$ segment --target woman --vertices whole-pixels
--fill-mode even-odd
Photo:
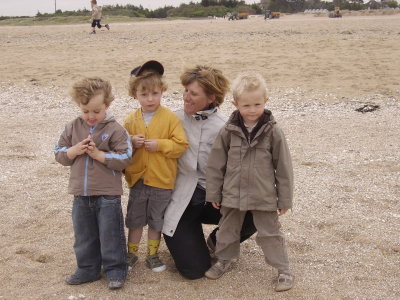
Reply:
[[[177,268],[181,275],[189,279],[197,279],[203,277],[205,272],[211,267],[211,259],[209,249],[213,252],[215,245],[215,237],[216,229],[211,233],[206,242],[201,224],[218,224],[221,215],[217,209],[213,208],[211,204],[205,202],[206,185],[205,180],[205,172],[210,151],[217,134],[226,122],[226,118],[218,111],[218,107],[222,104],[229,87],[229,83],[225,76],[219,70],[204,66],[197,66],[185,71],[181,76],[181,83],[185,88],[183,96],[184,108],[176,112],[182,122],[190,146],[178,161],[178,174],[171,201],[165,213],[163,231],[166,244],[175,262]],[[241,242],[251,236],[256,230],[254,226],[251,214],[249,212],[244,221],[241,234]]]

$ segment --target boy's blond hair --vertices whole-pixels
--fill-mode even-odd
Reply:
[[[244,92],[254,91],[255,90],[259,90],[263,92],[263,95],[266,101],[268,100],[266,82],[264,78],[261,74],[257,73],[240,73],[234,80],[232,84],[232,91],[233,99],[237,102]]]
[[[99,94],[102,93],[104,97],[104,103],[108,106],[114,99],[112,92],[112,87],[109,81],[102,79],[98,77],[92,77],[90,78],[85,78],[77,82],[73,85],[70,93],[72,100],[79,104],[86,105],[89,103],[90,99]]]
[[[194,82],[198,82],[208,97],[214,95],[215,99],[213,103],[214,107],[219,107],[223,102],[225,96],[229,89],[229,83],[228,79],[224,76],[220,70],[210,67],[197,65],[196,67],[187,69],[184,72],[180,77],[181,83],[184,87]]]
[[[167,85],[164,81],[163,77],[157,72],[150,70],[144,70],[139,76],[131,77],[131,78],[129,82],[128,90],[129,96],[136,98],[136,95],[140,85],[141,91],[151,91],[155,89],[156,88],[160,88],[162,93],[166,91],[167,89]]]

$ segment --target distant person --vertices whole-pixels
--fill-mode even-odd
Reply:
[[[91,18],[92,16],[92,23],[91,25],[92,29],[91,34],[96,34],[95,27],[97,26],[100,30],[102,27],[101,23],[100,25],[102,14],[102,7],[97,5],[97,0],[91,0],[92,13]],[[104,27],[106,27],[109,31],[110,29],[110,28],[109,24],[105,24]]]
[[[278,270],[278,277],[275,291],[286,291],[293,287],[293,277],[290,272],[287,252],[284,238],[278,218],[292,208],[293,188],[293,170],[289,148],[282,130],[277,123],[270,111],[264,108],[267,101],[265,79],[259,74],[249,74],[238,75],[233,84],[233,103],[237,110],[232,113],[229,120],[219,133],[214,143],[209,157],[206,175],[206,201],[212,203],[213,207],[220,210],[222,216],[219,222],[219,229],[217,233],[215,254],[218,260],[204,275],[210,279],[219,279],[229,268],[233,259],[239,257],[240,247],[240,233],[246,213],[251,211],[257,232],[256,242],[262,249],[266,262]]]
[[[74,248],[77,262],[77,268],[75,273],[65,278],[66,283],[70,285],[77,285],[98,280],[102,271],[108,282],[109,289],[118,289],[123,287],[127,273],[125,237],[121,204],[122,186],[122,171],[131,161],[132,149],[129,137],[126,131],[107,110],[114,98],[112,94],[111,86],[109,82],[96,77],[84,79],[75,83],[72,89],[71,96],[81,110],[81,115],[67,124],[58,141],[54,150],[56,161],[65,166],[70,166],[69,193],[74,195],[72,214],[72,220],[75,238]]]
[[[167,87],[163,79],[164,67],[157,61],[151,60],[132,70],[129,85],[129,94],[139,102],[140,108],[130,113],[124,120],[124,126],[130,135],[134,150],[132,162],[125,170],[125,178],[130,189],[126,218],[126,225],[129,229],[128,236],[128,267],[132,267],[138,262],[138,252],[144,226],[148,225],[148,232],[146,266],[154,272],[164,271],[166,267],[159,257],[158,252],[166,207],[170,203],[172,191],[175,185],[177,170],[177,159],[184,153],[188,146],[184,130],[178,117],[171,111],[160,104],[163,92],[165,92]]]

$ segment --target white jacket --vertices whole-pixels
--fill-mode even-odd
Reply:
[[[197,115],[186,115],[182,109],[175,112],[180,119],[184,128],[189,143],[189,147],[183,155],[178,160],[178,172],[175,186],[170,203],[167,208],[164,217],[164,223],[162,232],[169,236],[173,236],[179,221],[189,203],[198,183],[205,188],[205,172],[207,167],[208,157],[217,135],[226,122],[227,118],[215,109],[197,113],[203,116],[208,116],[205,118]]]

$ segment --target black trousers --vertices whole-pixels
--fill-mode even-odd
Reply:
[[[100,19],[94,19],[92,22],[91,28],[92,26],[93,28],[97,26],[99,29],[103,26],[100,24],[101,19],[100,21]]]
[[[202,224],[218,224],[221,217],[219,210],[215,209],[209,202],[205,203],[205,190],[197,187],[190,202],[179,222],[175,232],[172,237],[164,235],[164,239],[171,255],[174,260],[177,269],[181,275],[188,279],[197,279],[203,277],[205,272],[211,267],[211,260],[203,231]],[[252,217],[251,212],[248,212],[243,223],[241,234],[241,242],[248,238],[256,232]],[[212,240],[216,245],[216,234],[218,227],[210,235]]]

